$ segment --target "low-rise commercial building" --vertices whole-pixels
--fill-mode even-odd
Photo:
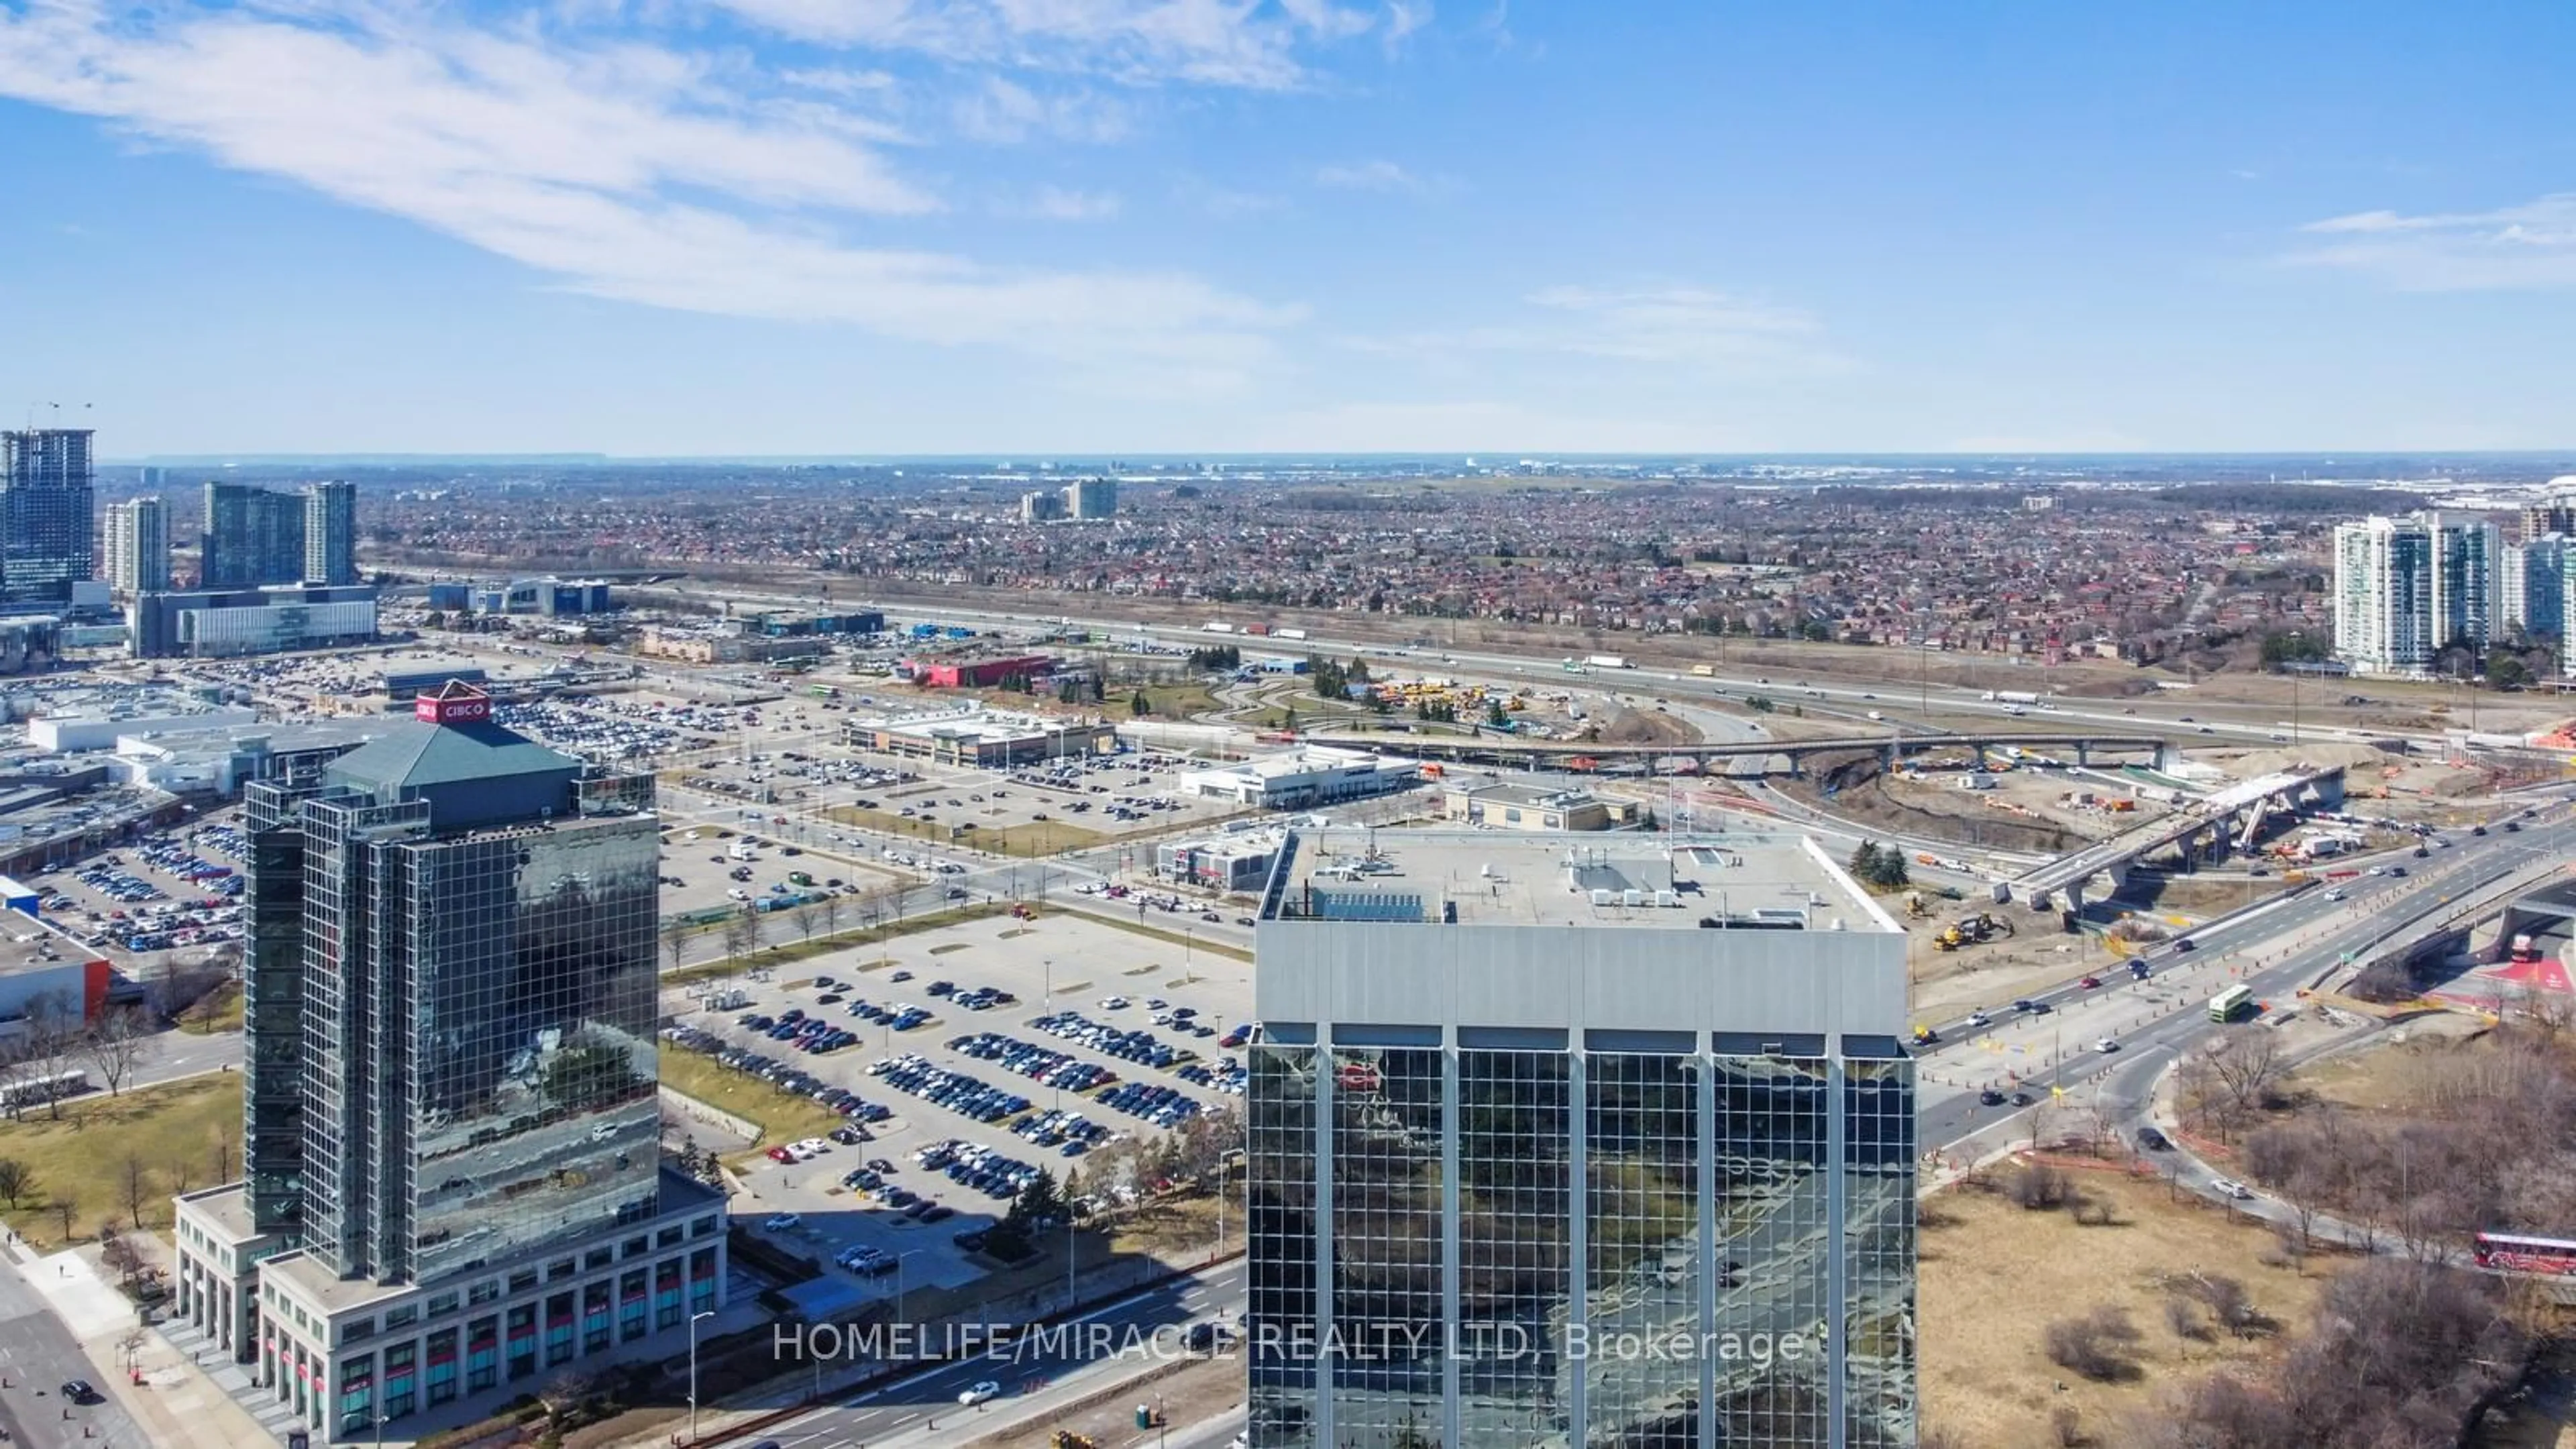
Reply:
[[[1041,761],[1113,753],[1117,747],[1115,727],[1097,720],[1066,719],[970,706],[955,710],[851,721],[844,727],[845,742],[863,749],[952,764],[999,768]]]
[[[1257,892],[1262,888],[1287,837],[1283,829],[1225,833],[1214,837],[1158,844],[1155,848],[1155,872],[1163,878],[1227,892]]]
[[[757,615],[745,620],[746,628],[761,635],[778,638],[805,638],[818,636],[871,635],[885,631],[885,615],[876,609],[843,612],[771,613]]]
[[[905,667],[917,685],[928,688],[994,688],[1016,679],[1034,680],[1052,675],[1058,666],[1057,658],[1049,655],[1017,655],[964,660],[906,661]]]
[[[246,706],[216,704],[170,692],[135,693],[129,696],[104,696],[91,708],[43,715],[28,722],[28,740],[38,749],[60,754],[112,749],[123,735],[252,725],[258,720],[255,711]]]
[[[370,643],[378,636],[378,590],[368,585],[298,586],[139,594],[128,607],[127,620],[135,655],[144,658],[217,658]]]
[[[814,647],[808,640],[747,635],[736,631],[700,627],[652,626],[645,629],[637,651],[648,656],[701,664],[760,662],[814,652]]]
[[[108,959],[28,909],[14,908],[6,912],[5,929],[0,929],[0,1044],[26,1036],[36,1020],[50,1013],[59,1020],[90,1020],[107,1004],[114,974]]]
[[[119,736],[114,748],[125,783],[185,796],[232,798],[253,781],[267,780],[301,785],[318,778],[325,764],[371,740],[380,731],[366,722],[336,721],[299,725],[258,725],[141,732]]]
[[[1294,809],[1378,795],[1410,787],[1421,779],[1420,762],[1361,751],[1309,746],[1280,754],[1211,769],[1182,773],[1176,785],[1178,794],[1273,809]]]
[[[1607,801],[1583,791],[1507,782],[1455,784],[1444,795],[1444,814],[1447,819],[1499,829],[1597,831],[1633,822],[1638,812],[1629,803]]]

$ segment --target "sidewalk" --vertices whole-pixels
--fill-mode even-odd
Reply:
[[[128,1374],[122,1341],[138,1330],[137,1307],[112,1283],[101,1277],[92,1257],[75,1248],[45,1256],[19,1240],[7,1248],[26,1280],[78,1341],[96,1370],[94,1382],[120,1402],[154,1444],[204,1446],[210,1449],[272,1449],[284,1439],[246,1412],[225,1388],[192,1364],[190,1348],[171,1340],[161,1328],[146,1329],[136,1356],[136,1373]],[[247,1388],[247,1372],[225,1360]]]

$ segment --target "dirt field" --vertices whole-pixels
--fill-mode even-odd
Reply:
[[[2465,1053],[2481,1056],[2490,1050],[2484,1021],[2467,1015],[2443,1014],[2419,1017],[2390,1034],[2397,1039],[2374,1049],[2349,1053],[2301,1068],[2297,1079],[2315,1098],[2365,1111],[2385,1111],[2420,1099],[2429,1066]]]
[[[2307,1275],[2261,1264],[2273,1242],[2269,1230],[2190,1197],[2177,1200],[2163,1183],[2082,1171],[2079,1185],[2114,1205],[2111,1225],[2082,1226],[2064,1211],[2024,1211],[1999,1195],[1962,1189],[1934,1198],[1920,1247],[1920,1390],[1925,1423],[1980,1449],[2041,1449],[2058,1444],[2051,1418],[2061,1406],[2073,1409],[2084,1432],[2107,1437],[2189,1376],[2219,1365],[2263,1360],[2304,1323],[2322,1282],[2314,1262]],[[2140,1334],[2137,1376],[2120,1383],[2092,1383],[2048,1361],[2042,1344],[2047,1324],[2107,1304],[2124,1308]],[[2221,1332],[2203,1340],[2184,1339],[2167,1323],[2167,1284],[2195,1273],[2229,1276],[2243,1283],[2257,1309],[2281,1328],[2278,1336],[2241,1340]]]

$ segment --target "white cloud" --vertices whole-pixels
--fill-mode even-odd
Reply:
[[[1436,189],[1437,183],[1413,173],[1392,160],[1373,159],[1367,161],[1323,165],[1315,173],[1315,183],[1328,188],[1394,194],[1398,193],[1421,195]]]
[[[1115,218],[1122,210],[1122,200],[1115,194],[1072,190],[1049,185],[1040,187],[1026,202],[1004,208],[1005,214],[1048,220],[1073,221],[1095,221]]]
[[[941,209],[941,199],[894,173],[865,141],[793,107],[769,108],[709,79],[705,61],[632,43],[580,49],[519,29],[501,34],[365,11],[299,24],[280,13],[236,12],[128,20],[86,0],[0,15],[0,94],[101,118],[146,141],[203,151],[228,167],[295,181],[343,202],[405,218],[545,273],[569,290],[665,308],[802,322],[848,323],[909,341],[996,345],[1094,366],[1121,361],[1226,379],[1268,356],[1271,331],[1299,317],[1180,275],[1009,270],[954,257],[845,243],[825,217],[898,217]]]
[[[2385,209],[2356,213],[2309,223],[2302,232],[2332,240],[2288,254],[2291,263],[2351,270],[2408,291],[2523,290],[2576,287],[2576,193],[2556,193],[2514,206],[2479,212],[2407,215]]]
[[[1375,16],[1322,0],[1280,0],[1275,7],[1252,0],[711,0],[751,24],[817,44],[910,50],[952,61],[1100,74],[1133,83],[1179,82],[1270,89],[1293,87],[1306,79],[1296,52],[1301,43],[1331,44],[1367,32],[1379,22]]]
[[[1390,54],[1399,50],[1410,36],[1430,23],[1434,8],[1430,0],[1389,0],[1386,23],[1382,35],[1383,45]]]
[[[1345,344],[1372,353],[1456,365],[1478,354],[1523,353],[1582,357],[1706,374],[1756,375],[1811,374],[1847,371],[1853,365],[1824,343],[1821,326],[1809,314],[1703,288],[1561,286],[1538,291],[1522,299],[1534,312],[1522,320],[1452,330],[1349,338]]]
[[[968,139],[994,144],[1013,144],[1039,136],[1076,142],[1105,143],[1123,138],[1129,129],[1127,108],[1111,97],[1075,92],[1043,94],[1005,78],[990,75],[979,88],[960,98],[955,108],[957,129]]]

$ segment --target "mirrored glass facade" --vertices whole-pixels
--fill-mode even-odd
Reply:
[[[425,789],[337,772],[315,787],[252,786],[249,808],[246,1156],[254,1221],[328,1257],[343,1275],[426,1283],[649,1216],[656,1210],[655,935],[659,849],[648,784],[611,790],[572,780],[571,763],[490,727],[498,775],[481,791],[455,739],[419,756],[444,772]],[[373,745],[342,762],[371,763]]]
[[[1432,1027],[1445,1046],[1346,1046],[1321,1027],[1318,1045],[1272,1042],[1250,1052],[1250,1432],[1253,1445],[1362,1449],[1575,1444],[1616,1449],[1735,1445],[1909,1449],[1914,1443],[1913,1065],[1886,1039],[1749,1044],[1733,1036],[1641,1031],[1554,1050],[1482,1045],[1487,1038],[1549,1034],[1454,1026]]]

